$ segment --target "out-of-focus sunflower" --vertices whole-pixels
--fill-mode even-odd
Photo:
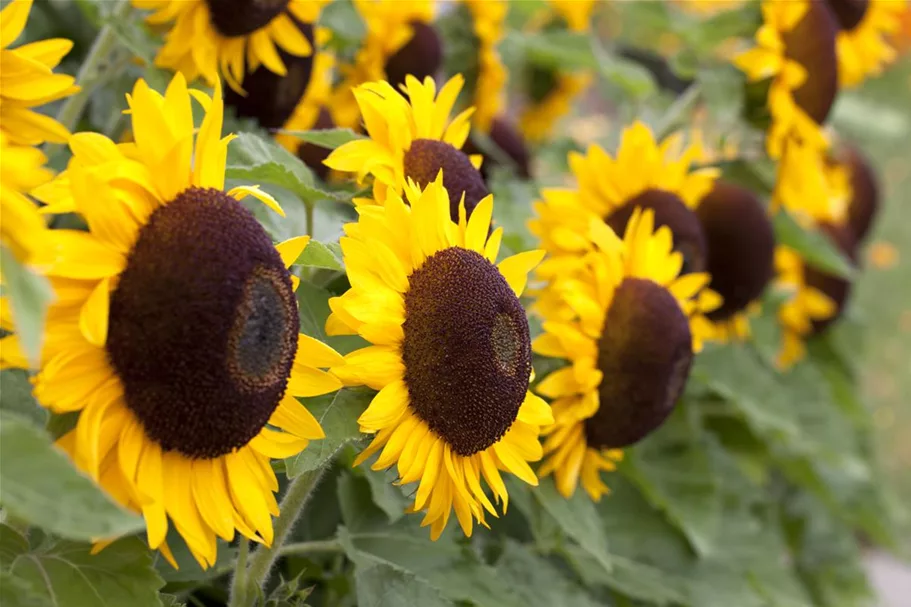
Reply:
[[[233,89],[240,91],[245,71],[251,73],[261,66],[279,75],[285,75],[288,69],[278,51],[283,51],[295,57],[308,57],[313,50],[300,25],[316,23],[322,8],[329,0],[270,0],[263,2],[252,2],[248,0],[132,0],[134,7],[155,11],[147,20],[151,25],[161,26],[173,23],[155,60],[157,66],[181,72],[190,82],[200,76],[212,87],[222,76]]]
[[[355,204],[383,204],[391,192],[401,195],[408,178],[423,187],[435,180],[442,169],[445,188],[452,198],[451,211],[452,221],[458,221],[459,202],[464,192],[466,208],[470,216],[474,208],[488,192],[477,166],[481,157],[471,158],[461,151],[469,133],[473,108],[468,108],[451,120],[450,115],[464,80],[461,75],[456,75],[437,92],[435,82],[429,77],[422,83],[412,76],[406,77],[405,90],[406,97],[385,81],[362,84],[354,92],[369,138],[352,141],[334,150],[325,161],[326,165],[337,171],[355,173],[360,182],[368,175],[373,176],[373,200],[356,199]]]
[[[391,191],[384,206],[362,207],[358,224],[348,224],[341,245],[352,288],[340,297],[329,300],[332,313],[325,326],[328,334],[358,334],[373,344],[345,356],[345,365],[332,370],[347,383],[368,385],[379,392],[358,420],[362,431],[376,436],[356,460],[357,465],[379,451],[374,470],[396,466],[401,484],[419,483],[411,511],[426,511],[423,525],[430,525],[434,540],[442,533],[453,509],[466,536],[471,534],[474,520],[485,526],[485,513],[498,514],[479,482],[484,478],[505,511],[508,495],[499,471],[507,471],[534,486],[538,480],[527,462],[540,460],[539,428],[554,421],[547,404],[527,390],[532,369],[528,322],[519,298],[526,285],[528,272],[543,258],[543,250],[520,253],[495,264],[502,235],[502,227],[487,236],[494,202],[490,195],[480,202],[469,219],[462,204],[457,225],[451,221],[449,196],[439,178],[422,191],[412,182],[406,190],[408,204]]]
[[[779,368],[786,369],[805,357],[806,351],[805,340],[827,329],[840,315],[846,304],[850,295],[852,285],[851,280],[829,274],[809,265],[796,251],[784,246],[776,248],[775,261],[777,274],[776,287],[789,295],[779,308],[778,317],[782,332],[782,345],[777,361]],[[848,227],[822,223],[819,228],[839,250],[856,265],[857,261],[856,239]]]
[[[842,226],[847,219],[847,211],[851,193],[849,172],[839,165],[831,165],[826,162],[827,148],[820,149],[812,145],[792,139],[786,143],[777,168],[776,182],[772,200],[773,211],[783,207],[794,216],[796,220],[806,227],[811,227],[819,223],[830,223]]]
[[[657,225],[668,225],[673,232],[674,248],[684,254],[686,272],[705,270],[706,247],[699,221],[693,211],[710,190],[719,172],[713,168],[691,170],[691,164],[700,159],[701,149],[697,144],[683,149],[682,135],[676,133],[659,144],[645,123],[637,122],[623,131],[619,148],[614,158],[597,145],[590,146],[586,154],[570,153],[568,162],[579,185],[574,189],[545,189],[542,193],[543,200],[534,204],[538,216],[529,222],[529,229],[541,239],[542,245],[552,255],[538,270],[542,276],[551,276],[578,262],[583,254],[593,249],[592,230],[606,224],[622,234],[636,207],[653,208]]]
[[[486,133],[490,132],[495,118],[502,114],[506,101],[506,86],[508,74],[501,60],[497,47],[504,35],[504,27],[508,6],[506,0],[464,0],[472,18],[472,23],[478,45],[478,74],[474,89],[473,104],[476,110],[473,117],[473,124],[479,130]]]
[[[737,56],[734,61],[735,65],[744,71],[754,90],[759,93],[770,114],[771,122],[768,128],[767,148],[773,158],[781,157],[786,140],[795,138],[821,149],[826,144],[820,126],[826,119],[833,104],[838,90],[838,65],[835,47],[837,23],[825,3],[808,0],[762,0],[763,24],[756,33],[757,46]]]
[[[409,74],[420,80],[434,75],[441,65],[443,55],[442,42],[432,25],[436,9],[435,3],[431,0],[354,0],[354,5],[364,22],[367,31],[361,47],[356,53],[353,64],[338,66],[343,81],[335,88],[331,105],[333,121],[341,127],[357,128],[360,118],[357,100],[352,94],[356,87],[365,83],[387,80],[395,87],[405,82],[405,76]]]
[[[843,193],[848,189],[850,193],[844,222],[850,227],[859,243],[865,241],[880,209],[880,187],[876,172],[872,164],[859,147],[845,141],[840,141],[827,160],[826,164],[828,173],[835,175],[836,191]],[[846,180],[850,185],[843,185]]]
[[[300,332],[294,289],[297,282],[287,270],[307,244],[308,236],[275,245],[239,199],[250,194],[280,212],[275,200],[251,185],[223,191],[227,147],[232,137],[221,137],[223,103],[218,85],[213,98],[187,88],[183,74],[177,73],[163,97],[140,79],[128,98],[135,143],[117,145],[99,133],[78,133],[68,141],[73,155],[66,171],[34,193],[54,212],[77,212],[85,218],[90,231],[50,230],[36,266],[49,278],[57,296],[49,311],[34,393],[40,404],[57,413],[80,412],[75,428],[58,441],[78,466],[122,504],[145,515],[149,545],[173,561],[165,541],[170,520],[203,568],[216,562],[216,536],[231,541],[237,533],[268,545],[273,539],[272,516],[279,513],[273,493],[279,488],[269,459],[292,456],[323,435],[319,424],[295,397],[325,394],[342,386],[334,376],[318,369],[342,362],[335,350]],[[2,366],[27,367],[14,335],[2,338]],[[194,129],[191,98],[201,102],[206,114],[198,131]]]
[[[557,122],[571,110],[572,104],[578,95],[587,89],[593,78],[589,71],[560,72],[553,68],[531,66],[528,77],[529,97],[528,105],[523,109],[519,121],[520,130],[529,141],[538,142],[548,137]],[[550,16],[562,20],[570,31],[577,32],[588,31],[595,4],[594,0],[549,0]]]
[[[684,11],[699,15],[709,16],[739,8],[745,4],[746,0],[674,0],[674,4]]]
[[[837,37],[837,50],[839,66],[839,84],[844,87],[855,87],[869,77],[881,74],[884,67],[895,59],[897,55],[896,51],[889,42],[889,37],[900,29],[901,23],[901,14],[905,7],[901,1],[889,0],[826,0],[841,27]]]
[[[46,224],[33,201],[27,197],[26,193],[50,180],[53,174],[43,166],[47,160],[41,151],[33,147],[10,144],[6,135],[0,131],[0,243],[9,248],[13,255],[22,262],[27,262],[36,250],[40,250],[44,243]]]
[[[702,338],[710,329],[704,315],[721,304],[719,296],[706,288],[710,277],[704,273],[681,275],[683,256],[672,250],[672,236],[668,227],[654,228],[654,212],[637,208],[628,224],[622,241],[604,225],[595,231],[599,249],[586,255],[578,271],[557,278],[549,287],[570,314],[547,315],[543,324],[544,333],[533,341],[533,351],[541,355],[568,359],[572,364],[543,378],[535,391],[551,399],[555,423],[544,430],[544,462],[539,469],[539,475],[554,474],[558,492],[570,498],[580,480],[585,491],[596,501],[609,490],[600,477],[600,472],[613,470],[622,453],[620,449],[636,442],[661,425],[673,409],[685,385],[694,353],[700,351]]]
[[[36,112],[32,108],[72,95],[79,90],[72,75],[54,74],[53,70],[72,47],[73,43],[69,40],[59,38],[33,42],[14,48],[9,48],[21,34],[25,27],[33,0],[13,0],[0,13],[3,28],[0,32],[0,61],[2,68],[0,79],[0,130],[11,144],[36,145],[46,142],[64,143],[69,135],[69,131],[55,119]]]

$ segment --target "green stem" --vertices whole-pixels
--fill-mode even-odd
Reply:
[[[114,7],[106,23],[99,32],[82,64],[75,81],[81,88],[80,92],[68,98],[57,114],[57,120],[71,131],[75,128],[96,85],[100,83],[108,74],[102,68],[111,52],[116,45],[117,39],[113,23],[124,21],[132,10],[132,6],[128,0],[119,0],[118,5]]]
[[[231,584],[229,604],[243,604],[242,601],[238,603],[239,595],[245,592],[246,571],[247,565],[247,559],[249,552],[249,540],[241,535],[238,547],[238,552],[235,564],[235,568]]]
[[[342,551],[342,545],[336,540],[318,540],[314,541],[287,544],[280,549],[280,556],[309,554],[316,552],[331,552],[336,553]]]
[[[313,236],[314,220],[314,208],[315,206],[313,202],[305,202],[305,226],[306,234],[312,237]]]
[[[243,591],[232,595],[229,607],[239,607],[248,605],[254,592],[265,584],[275,562],[281,554],[282,547],[294,524],[302,512],[313,490],[325,470],[319,469],[302,474],[294,479],[289,486],[280,504],[280,516],[275,520],[273,540],[271,546],[259,546],[251,556],[243,585]]]

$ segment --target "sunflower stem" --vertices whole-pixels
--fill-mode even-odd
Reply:
[[[263,587],[275,562],[281,554],[283,545],[298,518],[303,511],[311,494],[324,472],[325,468],[301,474],[292,481],[281,501],[279,517],[275,520],[272,546],[259,546],[251,556],[243,584],[243,591],[232,595],[229,607],[240,607],[248,604],[254,593]]]
[[[247,563],[247,559],[249,552],[249,540],[241,535],[238,547],[238,552],[235,564],[235,568],[231,584],[229,605],[242,604],[242,601],[237,604],[237,598],[246,591],[245,584]]]
[[[126,20],[132,9],[131,3],[127,0],[118,0],[118,4],[113,8],[105,24],[99,32],[81,66],[76,78],[76,82],[82,89],[67,99],[57,114],[57,120],[70,131],[75,128],[96,85],[105,80],[107,70],[102,69],[109,55],[116,45],[117,39],[115,24]]]
[[[280,549],[280,556],[308,554],[316,552],[322,552],[337,553],[342,551],[342,546],[337,540],[332,539],[328,540],[320,540],[287,544]]]
[[[313,236],[314,220],[314,203],[309,201],[304,203],[305,205],[305,225],[306,235]]]

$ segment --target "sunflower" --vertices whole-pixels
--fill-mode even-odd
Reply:
[[[838,91],[837,60],[835,50],[836,21],[824,3],[811,0],[762,0],[763,24],[756,33],[757,46],[737,56],[733,63],[746,74],[748,81],[765,90],[762,83],[768,82],[768,91],[764,99],[771,118],[767,139],[767,151],[774,158],[781,157],[786,139],[795,138],[817,147],[825,147],[825,138],[819,126],[826,120]]]
[[[711,16],[722,12],[736,10],[745,4],[746,0],[675,0],[674,4],[682,10],[686,12],[704,16]]]
[[[759,299],[774,275],[775,233],[765,207],[753,192],[738,185],[718,180],[709,194],[702,199],[696,212],[705,235],[708,253],[706,268],[711,277],[709,287],[723,298],[723,304],[706,316],[714,325],[714,340],[722,342],[746,340],[750,335],[750,317],[760,310]]]
[[[25,194],[51,179],[53,174],[43,166],[47,160],[41,151],[33,147],[10,144],[4,132],[0,132],[0,243],[9,249],[18,260],[26,262],[32,257],[34,252],[42,246],[46,225],[35,204]]]
[[[851,196],[850,173],[845,167],[827,163],[828,147],[820,148],[792,139],[786,143],[777,168],[776,181],[772,199],[772,210],[782,207],[792,214],[799,223],[808,228],[820,223],[830,223],[842,226],[847,220],[849,203]]]
[[[609,490],[600,477],[600,472],[613,470],[622,453],[621,448],[635,443],[659,426],[670,414],[685,385],[694,353],[700,350],[703,337],[711,330],[703,314],[720,306],[720,296],[706,288],[710,277],[703,272],[681,276],[683,255],[672,251],[672,234],[667,227],[654,228],[654,211],[636,208],[621,240],[602,224],[595,232],[598,248],[585,256],[583,265],[555,280],[547,289],[554,290],[569,314],[546,315],[543,323],[544,333],[534,340],[532,348],[538,354],[570,360],[571,364],[544,377],[535,390],[551,400],[555,423],[543,430],[545,460],[538,475],[554,474],[558,491],[567,498],[572,496],[579,481],[592,499],[597,500]]]
[[[9,46],[22,34],[32,5],[32,0],[13,0],[0,13],[2,28],[0,35],[0,62],[2,66],[2,76],[0,80],[0,130],[11,144],[36,145],[46,142],[64,143],[70,132],[56,120],[30,109],[72,95],[80,89],[74,85],[74,77],[62,74],[54,74],[53,70],[72,47],[72,41],[61,38],[32,42],[10,50]]]
[[[478,47],[478,74],[473,96],[475,111],[473,118],[474,127],[487,134],[491,131],[494,119],[502,113],[506,103],[506,88],[508,74],[496,47],[504,37],[504,28],[508,5],[505,0],[464,0],[471,16]]]
[[[442,43],[431,24],[435,16],[436,6],[432,0],[354,0],[354,5],[364,22],[367,32],[360,48],[355,56],[353,64],[340,66],[342,81],[335,89],[331,106],[333,121],[341,127],[356,128],[360,118],[356,97],[351,94],[361,84],[383,80],[387,80],[396,86],[405,82],[405,75],[410,74],[421,80],[436,73],[442,61]]]
[[[594,76],[588,71],[581,71],[564,73],[548,67],[532,66],[528,77],[530,94],[529,104],[523,110],[519,119],[519,127],[527,140],[538,143],[548,137],[558,121],[569,112],[576,97],[588,88]],[[588,31],[592,14],[595,4],[594,0],[550,0],[548,3],[551,11],[550,15],[545,17],[553,22],[553,18],[561,20],[570,31],[579,33]]]
[[[905,7],[902,2],[891,0],[828,0],[828,4],[837,18],[840,28],[837,39],[839,82],[842,87],[855,87],[868,77],[881,74],[884,66],[893,61],[898,55],[887,39],[900,29],[901,23],[901,15]]]
[[[845,222],[852,230],[859,243],[865,241],[880,209],[880,187],[876,172],[872,164],[859,147],[846,142],[840,142],[838,148],[827,160],[827,169],[831,175],[834,171],[836,190],[841,192],[850,191],[850,198],[847,206]],[[848,185],[844,186],[845,181]]]
[[[245,72],[252,72],[261,66],[278,75],[286,75],[286,59],[282,59],[282,52],[295,57],[306,57],[312,53],[312,46],[301,29],[301,24],[315,24],[322,8],[329,0],[270,0],[259,2],[250,2],[246,0],[132,0],[133,6],[155,12],[146,19],[152,25],[159,26],[173,23],[155,60],[157,66],[181,72],[190,82],[200,76],[212,87],[222,75],[231,87],[240,92]]]
[[[123,505],[145,515],[149,545],[173,561],[165,539],[170,520],[204,569],[216,560],[216,536],[231,541],[236,533],[268,545],[273,539],[272,516],[279,513],[273,493],[279,488],[269,458],[292,456],[323,435],[320,425],[295,398],[333,392],[342,384],[320,368],[340,364],[342,357],[321,342],[300,333],[293,278],[287,270],[307,244],[308,236],[275,245],[239,199],[252,195],[280,212],[275,200],[251,185],[223,191],[227,147],[232,137],[221,137],[223,103],[218,85],[213,98],[188,89],[183,74],[176,74],[163,97],[140,79],[128,97],[135,143],[117,145],[98,133],[78,133],[68,141],[73,155],[66,171],[35,192],[55,212],[79,212],[90,231],[51,230],[36,265],[50,280],[57,296],[49,311],[34,393],[39,403],[56,413],[79,412],[76,427],[58,441],[76,464]],[[13,335],[2,339],[2,366],[27,366]],[[198,132],[194,130],[191,97],[201,103],[206,113]]]
[[[509,497],[499,471],[507,471],[534,486],[538,480],[527,462],[540,460],[539,427],[554,421],[545,402],[527,390],[532,366],[527,318],[518,298],[525,288],[528,272],[542,259],[544,251],[522,252],[495,265],[503,228],[487,236],[494,202],[488,195],[467,220],[465,206],[461,205],[458,225],[451,221],[448,194],[439,177],[422,192],[412,181],[406,192],[407,202],[391,191],[384,207],[361,207],[358,224],[349,224],[341,244],[352,289],[329,302],[332,312],[325,326],[328,334],[358,334],[373,344],[345,356],[345,365],[332,370],[347,384],[366,385],[380,391],[358,421],[362,431],[376,436],[356,460],[356,466],[380,451],[372,469],[380,470],[396,464],[401,484],[419,483],[411,511],[426,511],[423,525],[430,525],[432,539],[440,537],[453,509],[465,535],[471,535],[474,520],[485,526],[485,511],[494,516],[498,513],[480,485],[482,476],[505,511]]]
[[[543,200],[534,204],[538,217],[529,222],[530,231],[541,239],[542,245],[552,256],[538,269],[541,276],[549,276],[565,267],[569,258],[579,259],[594,246],[591,235],[592,225],[608,223],[617,233],[622,233],[635,208],[641,206],[654,208],[658,225],[670,225],[674,235],[675,248],[684,252],[687,270],[704,270],[706,254],[704,238],[698,219],[693,211],[711,189],[719,170],[712,168],[691,170],[691,164],[701,158],[701,148],[696,144],[684,149],[682,135],[676,133],[659,144],[645,123],[637,122],[623,131],[615,159],[597,145],[591,145],[585,154],[569,153],[569,164],[578,184],[577,189],[543,189]]]
[[[391,193],[401,194],[407,178],[425,187],[443,170],[444,184],[452,197],[451,214],[453,221],[458,221],[458,205],[463,191],[469,216],[477,203],[489,193],[477,167],[481,157],[470,157],[460,151],[468,136],[473,108],[468,108],[451,120],[450,114],[464,82],[462,75],[455,75],[437,92],[435,82],[429,77],[422,83],[412,76],[406,78],[404,89],[407,98],[385,81],[362,84],[354,90],[369,138],[350,142],[334,150],[325,161],[326,166],[337,171],[355,173],[359,182],[369,175],[373,176],[373,200],[355,199],[356,204],[383,204]]]

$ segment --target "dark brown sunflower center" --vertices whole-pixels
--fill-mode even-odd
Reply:
[[[751,191],[726,182],[717,182],[712,190],[701,202],[696,211],[708,244],[708,257],[707,270],[711,276],[711,288],[724,297],[723,305],[708,315],[713,320],[723,320],[746,308],[749,303],[759,298],[772,276],[773,270],[775,239],[772,225],[761,203]]]
[[[226,37],[235,37],[248,35],[268,25],[275,17],[284,12],[290,0],[205,0],[209,8],[211,21],[219,33]]]
[[[411,409],[421,419],[459,455],[467,456],[484,450],[499,440],[514,422],[526,394],[531,367],[531,352],[527,320],[521,304],[499,271],[478,253],[459,248],[449,248],[434,254],[409,278],[409,289],[405,296],[406,315],[402,353]]]
[[[467,155],[450,144],[442,141],[426,139],[415,139],[404,157],[404,174],[423,187],[435,180],[442,169],[443,173],[443,184],[446,188],[450,198],[450,212],[452,221],[457,222],[459,217],[459,205],[463,192],[465,196],[466,216],[470,217],[471,213],[480,201],[489,194],[480,172],[475,169]]]
[[[388,82],[398,89],[399,84],[404,84],[408,74],[422,81],[428,76],[433,77],[441,67],[443,56],[443,43],[436,31],[431,25],[418,21],[409,22],[414,34],[409,41],[387,60],[385,68]]]
[[[849,280],[838,276],[826,273],[811,266],[806,266],[804,274],[804,278],[807,285],[823,292],[833,300],[836,306],[835,313],[829,318],[819,321],[813,321],[813,333],[817,334],[823,331],[839,318],[847,302],[850,295],[852,284]],[[838,226],[831,224],[821,224],[820,229],[841,252],[855,265],[857,264],[857,241],[849,226]]]
[[[862,242],[866,237],[879,210],[880,202],[879,186],[876,174],[867,158],[863,154],[859,148],[852,146],[846,146],[843,155],[843,163],[849,168],[851,175],[851,187],[852,195],[848,209],[848,221],[858,242]]]
[[[283,76],[276,74],[266,67],[261,66],[251,73],[246,73],[241,84],[245,93],[241,94],[229,87],[225,89],[224,97],[226,105],[233,107],[238,117],[253,118],[265,129],[278,129],[283,127],[304,95],[310,82],[313,64],[313,55],[299,57],[278,49],[278,52],[288,72]],[[292,20],[313,46],[314,42],[312,25]]]
[[[622,238],[629,221],[637,207],[654,210],[655,216],[655,227],[668,226],[673,234],[673,247],[683,255],[684,261],[682,273],[700,272],[705,270],[707,259],[707,245],[698,218],[677,195],[663,190],[649,189],[630,200],[610,214],[604,221]]]
[[[603,332],[598,344],[598,367],[604,374],[599,389],[600,404],[597,413],[585,422],[585,431],[588,444],[597,448],[619,448],[635,443],[661,425],[674,408],[686,382],[693,356],[689,323],[676,300],[666,289],[651,281],[627,277],[617,289],[606,318]]]
[[[869,4],[869,0],[828,0],[828,5],[836,17],[841,28],[845,30],[853,30],[863,19],[866,14]]]
[[[515,127],[506,119],[502,117],[497,117],[492,121],[488,135],[492,143],[496,145],[512,162],[517,175],[524,179],[529,179],[531,175],[531,162],[529,150],[524,139]],[[466,143],[464,148],[465,154],[483,154],[483,162],[480,171],[486,183],[490,176],[490,170],[502,164],[498,156],[487,154],[470,139]]]
[[[793,29],[783,35],[786,57],[802,65],[807,70],[807,77],[803,84],[794,92],[794,100],[812,119],[821,124],[825,121],[831,109],[838,91],[838,83],[836,45],[838,26],[834,16],[824,2],[813,1],[807,3],[809,7],[805,15]]]
[[[148,437],[167,451],[175,450],[190,458],[214,458],[247,444],[262,429],[283,396],[296,350],[299,321],[289,274],[266,233],[248,210],[228,194],[212,189],[190,188],[153,213],[141,231],[110,301],[109,330],[106,347],[109,359],[124,388],[126,406],[137,416]]]

